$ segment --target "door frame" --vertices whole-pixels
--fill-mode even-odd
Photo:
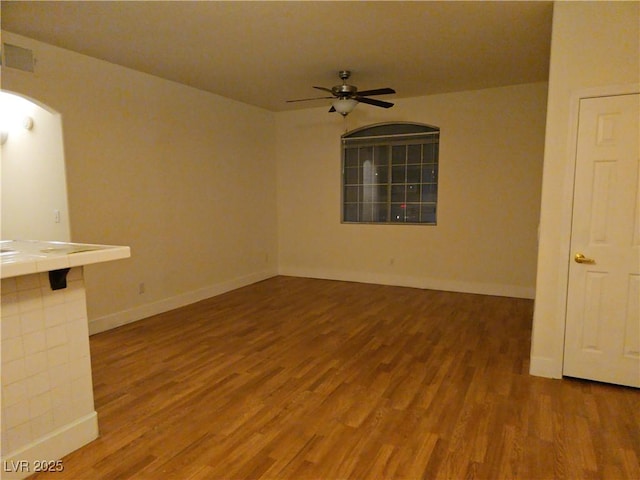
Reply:
[[[584,99],[627,95],[640,93],[640,83],[620,85],[610,85],[578,90],[572,94],[571,99],[569,121],[568,160],[566,164],[566,183],[563,194],[562,227],[563,248],[566,260],[562,265],[560,289],[562,293],[561,300],[559,307],[562,311],[562,349],[559,361],[559,366],[562,377],[564,369],[565,342],[569,288],[569,270],[571,262],[571,244],[574,201],[575,176],[576,172],[579,116],[580,112],[580,102]]]

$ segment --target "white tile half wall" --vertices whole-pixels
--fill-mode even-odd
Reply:
[[[3,478],[23,478],[33,473],[34,461],[56,460],[98,437],[97,416],[94,407],[85,292],[82,266],[70,270],[67,276],[67,288],[54,291],[50,289],[48,272],[3,279],[1,284],[2,382],[2,466],[16,466],[15,470],[3,468]]]

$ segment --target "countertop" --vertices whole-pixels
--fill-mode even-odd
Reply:
[[[0,268],[1,278],[6,278],[79,266],[121,259],[130,257],[130,248],[126,246],[121,246],[75,243],[52,241],[22,240],[1,240],[0,245]]]

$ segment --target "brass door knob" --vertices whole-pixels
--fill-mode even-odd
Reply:
[[[587,264],[595,264],[595,259],[585,257],[582,253],[576,253],[574,259],[576,263]]]

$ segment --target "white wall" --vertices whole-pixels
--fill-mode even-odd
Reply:
[[[21,96],[0,90],[0,130],[8,134],[1,148],[2,167],[1,232],[1,239],[42,239],[62,241],[69,241],[70,237],[62,127],[60,115]],[[23,121],[27,117],[33,121],[30,129],[23,128]]]
[[[581,92],[598,87],[621,85],[640,82],[640,2],[556,2],[554,10],[544,164],[536,302],[534,318],[530,370],[532,374],[560,378],[562,371],[568,264],[570,260],[569,247],[574,164],[571,154],[575,136],[572,106]]]
[[[274,113],[3,31],[3,40],[33,50],[37,60],[35,74],[4,68],[2,79],[3,88],[25,94],[57,109],[63,117],[72,241],[132,246],[132,259],[85,268],[89,317],[94,331],[141,318],[276,274],[277,249],[274,141],[275,126]],[[139,293],[139,284],[144,283],[144,294]]]
[[[277,117],[279,249],[280,272],[284,274],[411,286],[416,287],[532,298],[534,294],[546,100],[546,82],[398,100],[391,111],[360,104],[347,118],[347,126],[339,115],[327,113],[327,107],[281,113]],[[441,127],[437,226],[415,225],[357,225],[340,223],[341,156],[340,137],[346,127],[350,130],[364,125],[390,121],[412,121]]]

